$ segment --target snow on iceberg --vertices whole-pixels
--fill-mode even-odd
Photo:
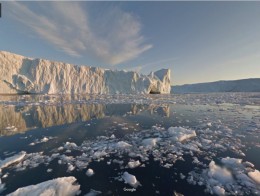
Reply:
[[[173,140],[181,142],[191,138],[196,137],[196,132],[194,130],[190,130],[182,127],[170,127],[168,130],[169,135],[173,137],[172,138]]]
[[[162,69],[147,76],[131,71],[120,71],[84,66],[79,66],[66,63],[49,61],[50,60],[28,58],[23,56],[7,52],[0,51],[0,94],[27,93],[38,93],[53,94],[64,93],[68,94],[81,93],[108,94],[115,94],[119,93],[124,94],[147,94],[152,93],[169,94],[171,89],[170,78],[170,69]]]
[[[0,170],[3,168],[7,167],[12,164],[18,162],[20,162],[25,156],[26,154],[27,153],[23,151],[21,152],[20,153],[15,155],[11,157],[9,157],[1,161],[0,159]]]
[[[63,196],[71,196],[76,195],[80,193],[80,185],[75,184],[76,180],[76,178],[71,176],[72,177],[63,177],[50,180],[34,185],[32,185],[20,188],[10,194],[7,195],[10,196],[21,196],[34,195]]]

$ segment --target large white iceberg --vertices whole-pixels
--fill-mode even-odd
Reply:
[[[72,177],[63,177],[50,180],[34,185],[32,185],[17,189],[16,191],[10,194],[7,195],[9,196],[22,196],[33,195],[52,196],[71,196],[79,194],[80,185],[74,184],[76,182],[76,178],[71,176]]]
[[[140,94],[158,93],[163,94],[170,93],[171,88],[170,81],[170,69],[162,69],[147,76],[131,71],[114,71],[100,68],[85,66],[79,66],[66,63],[52,61],[41,59],[34,59],[3,51],[0,51],[0,94],[27,93],[38,93],[51,94],[64,93],[68,94],[81,93],[108,94],[114,94],[118,93],[125,94]]]

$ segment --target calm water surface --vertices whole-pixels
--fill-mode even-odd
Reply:
[[[15,164],[3,169],[0,176],[5,188],[0,195],[5,195],[14,191],[18,188],[38,183],[58,177],[74,176],[80,185],[81,195],[85,195],[92,189],[101,191],[103,195],[172,195],[176,192],[186,195],[209,195],[205,183],[198,186],[198,180],[194,183],[189,180],[190,172],[194,171],[200,173],[207,168],[211,160],[221,164],[220,158],[227,157],[239,158],[254,164],[254,169],[260,170],[260,112],[259,95],[255,93],[251,96],[238,94],[230,94],[196,95],[170,95],[166,97],[162,95],[130,97],[126,96],[95,97],[86,95],[68,96],[4,96],[0,96],[0,158],[5,159],[25,150],[26,154],[43,152],[43,155],[50,156],[58,151],[60,156],[64,154],[75,158],[82,155],[82,149],[73,149],[60,151],[56,150],[68,142],[81,146],[84,141],[90,141],[91,145],[108,140],[113,134],[116,138],[115,143],[119,141],[126,141],[135,146],[133,134],[137,134],[139,138],[155,138],[154,131],[141,133],[154,127],[161,128],[165,131],[170,127],[181,127],[195,131],[197,136],[176,144],[171,144],[169,150],[162,149],[163,144],[159,143],[146,152],[148,158],[144,159],[140,157],[131,157],[124,151],[119,155],[115,152],[110,152],[105,156],[88,161],[88,166],[84,168],[75,167],[73,171],[68,171],[68,163],[59,163],[61,156],[50,161],[42,161],[35,167],[28,167],[20,172]],[[141,185],[134,189],[119,178],[124,171],[134,174]],[[139,160],[142,165],[132,169],[127,167],[127,163],[131,160]],[[92,168],[95,173],[92,177],[86,176],[86,168]],[[181,155],[171,149],[175,145],[181,150]],[[173,162],[169,157],[171,155],[177,154],[179,158]],[[159,150],[159,158],[155,159],[153,153]],[[221,144],[225,148],[215,147],[211,144]],[[212,143],[206,145],[203,139],[208,139]],[[194,157],[198,158],[199,164],[194,163]],[[244,194],[254,194],[248,190]],[[40,140],[47,137],[47,141]],[[51,173],[46,171],[52,169]],[[194,149],[194,145],[199,151]]]

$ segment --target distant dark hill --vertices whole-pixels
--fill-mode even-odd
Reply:
[[[260,78],[256,78],[252,79],[245,79],[229,81],[220,81],[205,83],[189,84],[176,86],[172,86],[171,91],[171,93],[199,93],[218,92],[260,92]]]

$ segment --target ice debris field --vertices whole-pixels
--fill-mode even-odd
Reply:
[[[128,194],[137,195],[151,194],[156,195],[171,195],[175,194],[194,195],[260,195],[260,93],[220,93],[216,94],[159,95],[150,96],[128,95],[106,96],[88,97],[83,95],[64,100],[60,97],[43,96],[36,99],[29,96],[18,96],[12,99],[4,97],[1,102],[1,107],[36,107],[34,108],[60,105],[97,104],[114,104],[113,112],[108,114],[108,108],[103,109],[105,114],[95,121],[87,120],[82,122],[85,128],[95,126],[92,131],[98,132],[97,135],[75,139],[70,131],[64,131],[76,125],[76,123],[67,126],[49,126],[50,130],[40,130],[36,129],[20,134],[3,135],[0,139],[0,145],[5,146],[0,151],[0,194],[19,195],[31,195],[36,193],[48,195],[116,195]],[[116,115],[116,104],[133,104],[136,112],[130,111]],[[19,148],[9,147],[4,141],[9,140],[19,144]],[[155,123],[149,127],[140,126],[145,121]],[[98,126],[103,122],[106,130],[100,131]],[[32,180],[30,175],[42,175]],[[65,129],[54,135],[56,129]],[[27,118],[33,114],[26,116],[24,112],[23,117]],[[15,126],[9,123],[8,127]],[[77,135],[82,132],[73,132]],[[5,129],[3,133],[10,131]]]

